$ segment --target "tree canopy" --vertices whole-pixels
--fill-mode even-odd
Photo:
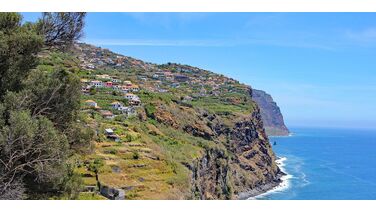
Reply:
[[[74,198],[79,190],[79,184],[72,171],[74,164],[69,163],[69,159],[76,150],[90,141],[93,133],[84,128],[78,117],[80,94],[80,82],[78,77],[72,72],[60,66],[54,66],[49,72],[38,66],[40,61],[38,55],[44,47],[56,47],[54,51],[59,51],[63,53],[68,46],[73,44],[82,34],[85,13],[44,13],[41,20],[36,23],[22,23],[22,15],[15,13],[0,13],[0,199],[18,199],[33,198],[38,195],[47,196],[59,195],[63,193],[69,193],[70,198]]]
[[[62,48],[62,49],[67,48],[72,45],[72,44],[83,36],[84,19],[86,14],[81,12],[70,12],[52,13],[46,12],[42,14],[42,17],[38,24],[38,28],[40,33],[44,35],[44,40],[45,46],[49,47],[53,47]]]

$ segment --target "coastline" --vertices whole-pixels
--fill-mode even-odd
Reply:
[[[287,159],[286,157],[278,157],[277,161],[276,162],[278,166],[281,171],[277,175],[277,179],[273,181],[263,185],[261,185],[258,187],[246,192],[243,192],[238,195],[238,199],[241,200],[255,200],[259,197],[261,197],[267,195],[271,193],[283,191],[289,187],[289,179],[293,177],[286,172],[284,168],[285,164],[284,161],[288,160]]]

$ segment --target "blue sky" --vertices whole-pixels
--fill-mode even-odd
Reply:
[[[287,125],[291,127],[302,126],[376,128],[376,13],[89,13],[86,21],[85,36],[82,41],[111,49],[111,50],[147,61],[159,63],[174,62],[193,65],[232,77],[255,88],[264,90],[272,95],[282,111]],[[24,13],[25,20],[35,20],[40,14]]]

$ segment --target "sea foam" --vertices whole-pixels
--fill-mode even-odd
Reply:
[[[286,174],[281,177],[282,182],[277,186],[270,190],[266,191],[266,192],[261,194],[254,197],[249,198],[249,200],[255,199],[259,199],[266,196],[271,194],[272,193],[282,192],[290,187],[290,179],[294,177],[292,175],[287,173],[284,167],[286,166],[285,161],[288,159],[285,157],[281,157],[276,160],[276,163],[280,169],[280,170]]]

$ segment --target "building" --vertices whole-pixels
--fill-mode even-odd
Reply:
[[[111,81],[107,81],[109,82],[105,82],[105,87],[111,88],[112,86],[113,88],[113,82]]]
[[[127,86],[132,86],[132,82],[127,80],[128,81],[124,81],[123,84]]]
[[[141,104],[141,100],[137,97],[137,98],[129,100],[129,104],[135,106],[139,106]]]
[[[116,101],[114,102],[112,102],[111,105],[112,108],[118,110],[123,107],[125,106],[120,102]]]
[[[92,86],[97,88],[101,88],[104,87],[104,83],[102,81],[94,80],[95,81],[91,81],[90,84]]]
[[[86,95],[88,95],[90,92],[90,88],[92,87],[88,86],[82,86],[81,88],[81,92]]]
[[[132,105],[136,106],[140,104],[141,102],[138,96],[131,93],[126,93],[124,97],[128,100],[129,104]]]
[[[115,77],[112,77],[112,82],[115,83],[121,83],[121,80]]]
[[[81,77],[80,82],[86,84],[90,82],[88,79],[82,78]]]
[[[130,91],[129,87],[127,86],[121,86],[121,88],[122,92],[127,93]]]
[[[114,118],[114,114],[110,111],[106,110],[101,110],[100,112],[103,118],[110,119]]]
[[[87,106],[95,108],[98,108],[98,106],[96,102],[92,100],[86,100],[85,102]]]
[[[125,98],[129,100],[138,99],[138,96],[135,95],[131,93],[128,93],[124,95]]]
[[[112,129],[108,128],[109,129],[105,129],[105,134],[108,135],[113,135],[114,133],[114,131]]]
[[[105,129],[105,134],[108,139],[113,140],[117,142],[121,141],[120,140],[119,136],[115,134],[113,130],[109,128],[107,129]]]
[[[96,78],[103,79],[112,79],[110,78],[112,77],[107,74],[104,74],[100,75],[96,75]]]
[[[131,92],[138,92],[139,90],[139,86],[137,85],[131,85],[129,88]]]
[[[122,86],[118,85],[114,85],[114,83],[112,87],[114,91],[115,90],[120,91],[122,88]]]
[[[135,108],[133,107],[119,107],[118,110],[122,112],[124,114],[128,116],[135,115],[137,114]]]

